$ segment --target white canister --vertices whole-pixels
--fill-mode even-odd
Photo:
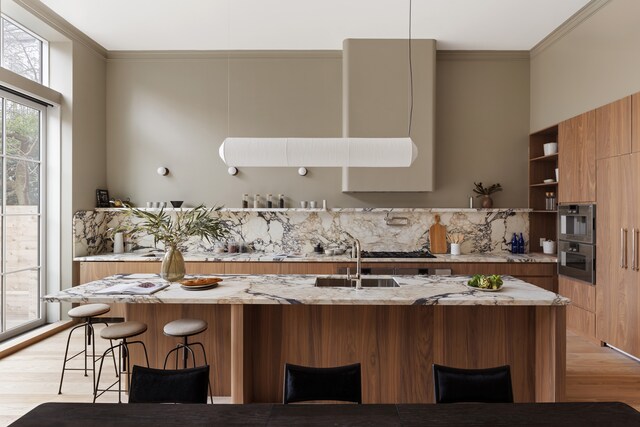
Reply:
[[[451,255],[460,255],[461,253],[460,244],[458,243],[451,243],[450,248]]]
[[[118,232],[114,234],[113,243],[114,241],[114,252],[115,254],[119,254],[124,253],[124,236],[122,232]]]
[[[546,240],[544,241],[543,242],[543,253],[546,254],[555,254],[555,242],[550,240]]]
[[[556,154],[558,149],[558,145],[557,142],[551,142],[543,144],[543,151],[545,156]]]

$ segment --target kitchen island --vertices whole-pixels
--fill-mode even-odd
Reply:
[[[562,401],[564,396],[565,370],[565,308],[567,299],[517,279],[506,276],[503,289],[498,292],[485,292],[466,287],[469,276],[397,276],[399,286],[394,288],[368,288],[361,290],[314,286],[316,275],[247,275],[221,276],[224,280],[217,288],[198,292],[185,290],[175,283],[168,288],[150,296],[114,295],[95,295],[95,291],[124,281],[146,279],[151,275],[116,275],[62,291],[45,297],[46,302],[126,302],[126,319],[144,321],[150,328],[141,337],[149,347],[151,365],[161,366],[166,353],[177,341],[161,335],[164,324],[181,317],[201,318],[209,322],[209,329],[198,337],[205,345],[212,369],[212,384],[216,395],[231,395],[233,403],[278,402],[282,399],[283,366],[285,362],[316,366],[332,366],[357,362],[362,363],[363,403],[433,403],[432,363],[475,368],[511,364],[515,400],[519,402]],[[139,360],[140,354],[133,354],[133,361]]]

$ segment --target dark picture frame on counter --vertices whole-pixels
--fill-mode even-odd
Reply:
[[[110,207],[109,197],[108,190],[98,189],[96,191],[96,198],[97,204],[95,205],[99,208],[106,208]]]

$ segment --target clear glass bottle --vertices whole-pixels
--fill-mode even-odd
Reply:
[[[270,209],[273,208],[272,195],[273,194],[267,194],[266,201],[266,207]]]
[[[552,211],[557,209],[556,202],[555,192],[550,192],[549,195],[549,210],[553,210]]]
[[[279,208],[284,208],[285,206],[285,201],[284,196],[283,194],[279,194],[278,197]]]
[[[260,194],[255,194],[253,203],[253,207],[256,208],[260,208]]]
[[[248,194],[243,194],[242,203],[242,208],[244,208],[245,209],[249,207],[249,198]]]

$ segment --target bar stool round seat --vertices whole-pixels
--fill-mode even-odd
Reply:
[[[118,339],[129,338],[141,334],[147,330],[147,325],[141,322],[135,321],[128,321],[116,324],[107,327],[102,330],[100,334],[102,338],[107,339]]]
[[[178,362],[180,350],[182,350],[182,368],[187,369],[189,356],[191,355],[194,369],[196,366],[196,358],[192,347],[197,347],[201,348],[204,364],[208,366],[208,363],[204,346],[201,342],[189,342],[188,337],[207,331],[208,325],[206,321],[199,319],[177,319],[166,324],[163,329],[164,335],[172,337],[181,338],[182,342],[178,343],[175,348],[171,349],[167,354],[164,362],[163,369],[166,369],[167,364],[171,354],[175,352],[175,368],[178,369]],[[209,393],[211,397],[211,403],[213,403],[213,397],[211,389],[211,385],[209,382]]]
[[[126,321],[121,323],[111,325],[101,330],[100,334],[102,338],[112,340],[119,340],[118,344],[112,346],[104,352],[95,384],[93,402],[100,396],[106,392],[111,391],[118,391],[118,403],[121,403],[122,385],[122,375],[126,375],[128,386],[130,390],[130,351],[129,347],[133,345],[140,345],[142,348],[147,367],[149,367],[149,361],[146,346],[143,341],[128,341],[129,338],[135,337],[147,331],[147,324],[137,321]],[[115,350],[118,350],[117,380],[106,388],[100,388],[100,381],[104,358],[110,353],[115,356]],[[111,390],[117,385],[117,390]]]
[[[92,372],[93,388],[95,388],[96,376],[96,361],[103,358],[96,358],[95,345],[95,338],[94,324],[104,324],[107,328],[109,325],[104,318],[97,317],[110,311],[110,306],[106,304],[87,304],[73,308],[68,311],[68,316],[73,319],[80,319],[81,321],[72,327],[68,335],[67,340],[60,379],[58,394],[62,394],[62,388],[65,375],[65,371],[84,371],[84,376],[88,376],[88,371]],[[76,354],[69,356],[70,341],[73,334],[78,329],[84,329],[84,349]],[[82,354],[84,361],[84,368],[72,367],[68,367],[67,363]],[[114,369],[116,364],[115,357],[113,357],[114,365]]]
[[[164,326],[163,331],[165,335],[175,337],[185,337],[195,335],[200,333],[206,330],[208,326],[204,320],[196,319],[179,319],[168,323]]]
[[[68,311],[68,316],[72,318],[86,318],[98,316],[106,313],[110,311],[110,306],[106,304],[86,304],[73,308]]]

